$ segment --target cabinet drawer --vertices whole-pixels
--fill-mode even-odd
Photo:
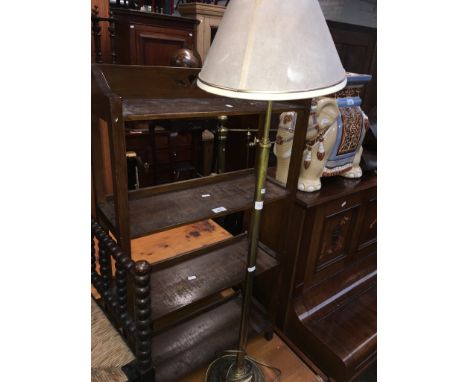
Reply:
[[[155,134],[154,141],[156,149],[156,150],[168,148],[169,144],[169,141],[168,136],[165,132],[164,134]]]
[[[190,162],[192,159],[192,150],[191,146],[187,147],[178,147],[170,153],[174,162]]]
[[[192,143],[192,133],[185,132],[183,133],[178,133],[173,139],[174,144],[177,146],[191,145]]]
[[[171,143],[173,147],[176,147],[190,145],[192,144],[192,132],[186,132],[180,133],[174,132],[172,137],[172,141]],[[169,137],[168,133],[156,133],[155,136],[155,143],[156,149],[161,149],[169,147]]]
[[[156,150],[155,155],[155,165],[158,166],[162,165],[163,164],[169,164],[170,160],[169,151],[170,150],[166,148],[164,149],[160,149]]]
[[[160,149],[156,151],[156,165],[164,164],[168,164],[172,159],[172,162],[190,162],[192,159],[192,150],[191,146],[187,147],[178,147],[170,151],[167,149]]]
[[[324,215],[327,216],[347,210],[354,207],[359,206],[362,202],[362,193],[357,193],[331,201],[327,203],[323,206],[324,210]]]

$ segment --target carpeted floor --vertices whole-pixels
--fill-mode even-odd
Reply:
[[[119,334],[111,324],[95,301],[91,298],[92,314],[92,329],[91,378],[92,382],[123,382],[127,381],[126,375],[122,372],[121,367],[132,361],[134,357],[132,353]]]

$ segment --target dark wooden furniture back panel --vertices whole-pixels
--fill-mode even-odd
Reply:
[[[135,25],[133,34],[134,40],[129,43],[135,45],[135,51],[136,55],[131,57],[131,63],[135,65],[143,65],[170,66],[172,57],[175,51],[184,47],[193,45],[193,34],[182,30],[142,25]]]
[[[138,100],[150,98],[168,100],[180,98],[210,98],[214,97],[208,93],[203,91],[196,86],[195,81],[199,73],[200,69],[167,67],[141,66],[138,70],[132,70],[132,67],[127,65],[109,65],[103,64],[98,66],[93,66],[94,75],[106,84],[107,88],[102,89],[104,92],[112,90],[112,92],[125,99],[133,99],[138,98]],[[128,86],[131,82],[132,86]]]
[[[369,69],[371,68],[372,60],[376,42],[376,29],[365,27],[330,21],[327,22],[333,39],[344,68],[348,71],[358,73],[370,73]]]
[[[377,105],[377,29],[331,21],[327,21],[331,34],[344,68],[349,72],[362,73],[368,73],[372,75],[372,81],[363,91],[361,96],[363,100],[363,109],[368,112]]]
[[[169,66],[171,58],[175,51],[181,48],[186,48],[194,50],[194,42],[195,28],[198,23],[198,20],[193,19],[149,13],[126,9],[113,9],[113,14],[115,21],[116,39],[117,64],[146,65]]]

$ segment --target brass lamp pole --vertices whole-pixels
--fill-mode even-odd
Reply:
[[[269,151],[271,144],[269,140],[269,133],[272,109],[272,101],[268,101],[264,127],[261,138],[259,142],[258,162],[254,198],[254,205],[252,211],[250,229],[249,231],[247,269],[246,271],[244,297],[242,306],[238,348],[239,350],[236,363],[237,373],[242,374],[245,370],[245,351],[247,343],[248,331],[248,325],[252,296],[253,283],[255,274],[261,215],[263,207],[264,196],[266,192],[265,186],[266,174],[268,166]]]
[[[264,126],[260,140],[258,144],[259,146],[254,197],[254,203],[251,216],[251,221],[249,233],[247,267],[245,277],[238,345],[238,352],[227,354],[219,358],[212,364],[207,372],[206,382],[259,382],[264,380],[263,374],[256,364],[246,357],[246,348],[248,336],[248,326],[251,307],[253,283],[255,274],[261,214],[263,207],[264,197],[266,192],[265,185],[270,146],[269,135],[272,110],[272,101],[268,101]]]
[[[253,382],[264,381],[263,374],[253,360],[247,356],[245,352],[247,341],[249,317],[252,299],[252,290],[255,271],[261,214],[265,192],[265,182],[270,144],[269,135],[273,101],[308,99],[322,96],[339,91],[346,85],[346,76],[319,4],[317,0],[298,0],[294,2],[287,2],[283,0],[236,0],[229,3],[198,77],[197,85],[205,91],[224,97],[236,98],[253,101],[268,101],[265,122],[259,143],[254,203],[249,234],[247,267],[242,305],[238,350],[220,357],[211,364],[207,372],[206,381],[213,382]]]

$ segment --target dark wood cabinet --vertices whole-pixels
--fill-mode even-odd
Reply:
[[[162,130],[154,130],[151,140],[154,144],[155,162],[154,174],[155,184],[159,184],[189,179],[200,176],[197,170],[201,168],[201,162],[202,150],[201,145],[202,140],[200,127],[193,126],[183,130],[178,131]]]
[[[196,26],[199,22],[198,20],[174,16],[165,15],[128,9],[118,9],[112,9],[115,22],[115,34],[117,63],[121,64],[140,65],[169,66],[171,58],[175,51],[181,48],[195,49],[195,40]]]
[[[337,177],[322,179],[322,190],[312,193],[297,192],[290,227],[283,226],[283,232],[273,228],[286,211],[288,205],[266,207],[264,219],[269,222],[262,227],[261,240],[285,259],[282,290],[279,297],[280,313],[278,324],[291,341],[295,344],[320,368],[335,381],[346,382],[354,379],[377,359],[376,302],[377,279],[376,270],[377,244],[377,175],[369,171],[360,179],[354,180]],[[268,296],[268,288],[263,287],[263,292]]]
[[[362,179],[357,181],[339,178],[327,179],[325,183],[327,187],[315,194],[298,193],[298,202],[305,211],[304,226],[299,251],[299,266],[295,276],[294,289],[295,296],[299,294],[304,290],[317,284],[330,275],[343,269],[351,263],[361,257],[376,251],[376,176],[372,174],[365,174]],[[323,201],[324,197],[333,200]]]
[[[139,165],[134,168],[128,168],[129,176],[136,171],[138,172],[138,187],[147,187],[181,180],[185,180],[201,176],[202,159],[202,130],[200,126],[190,126],[189,123],[185,129],[179,129],[163,128],[150,123],[148,129],[142,130],[134,130],[128,129],[126,133],[126,148],[127,152],[134,152],[138,158]]]

